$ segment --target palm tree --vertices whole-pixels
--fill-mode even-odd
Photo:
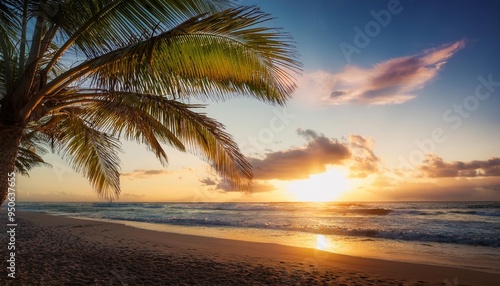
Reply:
[[[1,0],[0,5],[0,155],[0,206],[6,199],[9,173],[15,171],[26,175],[31,168],[44,163],[41,155],[48,150],[58,153],[87,178],[99,196],[112,200],[120,194],[119,165],[120,139],[133,140],[145,145],[162,163],[167,164],[167,154],[162,146],[169,145],[183,151],[190,151],[204,158],[222,176],[242,190],[249,186],[252,174],[251,167],[221,123],[200,112],[204,105],[190,104],[190,100],[220,100],[235,96],[248,96],[273,104],[284,104],[295,88],[293,74],[301,70],[290,36],[279,29],[264,26],[272,18],[255,7],[237,7],[226,0]]]

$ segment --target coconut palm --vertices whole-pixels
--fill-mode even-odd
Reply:
[[[272,18],[255,7],[237,7],[225,0],[1,0],[0,5],[0,143],[2,150],[0,154],[0,204],[6,200],[8,176],[13,170],[26,175],[31,168],[44,163],[42,153],[51,150],[59,154],[76,170],[87,178],[99,196],[106,199],[114,199],[120,194],[119,171],[120,139],[137,141],[154,153],[162,163],[167,164],[167,155],[163,147],[170,145],[182,151],[193,152],[207,161],[223,177],[229,180],[236,188],[245,189],[251,182],[251,167],[223,125],[201,112],[204,105],[189,103],[204,100],[221,100],[235,96],[248,96],[273,104],[283,104],[295,88],[293,75],[301,69],[290,36],[279,29],[264,26]]]

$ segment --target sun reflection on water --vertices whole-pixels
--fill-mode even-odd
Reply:
[[[321,250],[326,250],[328,247],[329,243],[327,238],[323,235],[317,235],[316,242],[316,249]]]

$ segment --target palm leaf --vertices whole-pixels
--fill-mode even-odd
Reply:
[[[115,135],[124,133],[125,137],[139,141],[144,140],[160,159],[164,158],[164,152],[158,142],[166,143],[182,151],[187,150],[204,158],[223,176],[227,178],[237,187],[243,190],[248,189],[252,174],[252,169],[229,134],[224,131],[223,125],[205,115],[194,112],[190,109],[203,107],[199,105],[189,105],[157,96],[129,93],[114,93],[113,96],[107,96],[105,100],[99,100],[86,107],[87,111],[85,118],[97,128]]]
[[[86,106],[88,110],[86,116],[87,120],[91,122],[102,130],[105,130],[117,137],[122,137],[129,140],[135,140],[136,142],[146,144],[149,150],[153,151],[162,164],[166,165],[168,162],[168,157],[160,143],[168,144],[182,151],[186,151],[184,145],[162,122],[158,115],[158,112],[154,112],[148,105],[148,103],[140,101],[140,97],[134,94],[123,92],[114,92],[112,93],[104,93],[101,97],[97,98],[93,97],[90,101],[95,103]]]
[[[201,13],[219,11],[223,8],[231,6],[230,1],[222,0],[111,0],[104,1],[89,0],[59,2],[61,6],[57,7],[57,13],[47,14],[48,18],[59,27],[67,35],[67,39],[54,59],[54,63],[69,47],[74,45],[88,57],[93,57],[104,54],[117,48],[129,45],[132,38],[138,41],[154,35],[156,31],[163,31],[176,25],[186,19]]]
[[[174,29],[146,41],[98,59],[91,67],[95,86],[118,90],[170,95],[176,98],[197,95],[203,98],[223,98],[240,94],[249,95],[265,101],[282,104],[295,88],[294,80],[289,71],[300,70],[300,64],[294,59],[293,46],[287,40],[289,35],[263,28],[257,28],[253,26],[270,18],[255,8],[241,8],[221,12],[211,16],[190,19]]]
[[[62,112],[53,116],[42,126],[46,134],[51,137],[54,148],[60,155],[68,161],[75,171],[83,173],[96,191],[98,195],[108,200],[112,200],[120,194],[119,166],[120,162],[117,152],[121,151],[119,140],[103,132],[101,132],[91,127],[88,122],[81,118],[83,110],[79,108],[67,108]]]
[[[16,36],[20,29],[20,24],[17,11],[17,7],[20,3],[15,0],[8,0],[0,2],[0,81],[0,100],[6,92],[12,90],[13,86],[15,57],[15,48]]]
[[[44,144],[48,144],[68,161],[77,172],[82,172],[100,196],[111,200],[120,193],[119,170],[119,137],[145,144],[165,165],[169,161],[163,146],[168,145],[182,151],[189,151],[202,157],[235,186],[246,190],[252,177],[251,167],[221,123],[197,111],[204,106],[182,103],[193,98],[218,100],[234,96],[246,95],[271,103],[283,104],[295,88],[293,75],[301,70],[291,37],[278,29],[265,28],[263,24],[272,18],[255,7],[234,8],[229,0],[87,0],[71,1],[49,0],[4,0],[0,4],[0,118],[3,124],[25,126],[16,166],[19,172],[26,173],[33,167],[43,164]],[[70,52],[85,56],[83,61],[77,61],[69,68],[62,64]]]
[[[19,31],[20,27],[19,16],[19,12],[21,5],[22,7],[21,1],[17,0],[2,0],[0,3],[0,35],[7,35],[12,36],[16,35]]]
[[[41,156],[47,152],[47,151],[44,147],[46,140],[42,133],[38,132],[34,126],[30,125],[25,131],[21,139],[21,144],[18,151],[16,163],[16,171],[24,175],[28,176],[31,169],[38,166],[52,166],[45,162]]]
[[[221,99],[239,94],[249,95],[264,101],[282,104],[295,88],[294,80],[291,73],[300,70],[300,64],[295,58],[294,47],[289,41],[289,35],[266,28],[257,28],[253,26],[270,19],[268,15],[255,8],[248,7],[228,10],[212,15],[192,18],[175,28],[150,39],[106,54],[84,63],[68,71],[42,92],[57,92],[58,88],[68,86],[75,77],[92,76],[93,87],[115,91],[123,91],[170,96],[172,98],[198,96],[202,98]]]

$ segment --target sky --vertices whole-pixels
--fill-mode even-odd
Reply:
[[[193,155],[178,152],[168,147],[169,165],[165,168],[144,147],[131,142],[123,142],[120,202],[133,201],[181,201],[185,202],[240,201],[415,201],[500,200],[500,17],[500,1],[437,1],[385,0],[381,1],[285,0],[239,0],[240,5],[256,5],[276,17],[266,25],[282,28],[293,36],[303,67],[303,74],[296,76],[298,87],[285,107],[275,106],[246,98],[236,98],[221,102],[208,102],[206,113],[224,124],[254,168],[254,187],[251,195],[231,189],[206,163]],[[22,201],[100,201],[84,177],[72,171],[68,164],[54,154],[43,156],[53,167],[37,167],[26,177],[20,177],[18,183],[18,199]]]

